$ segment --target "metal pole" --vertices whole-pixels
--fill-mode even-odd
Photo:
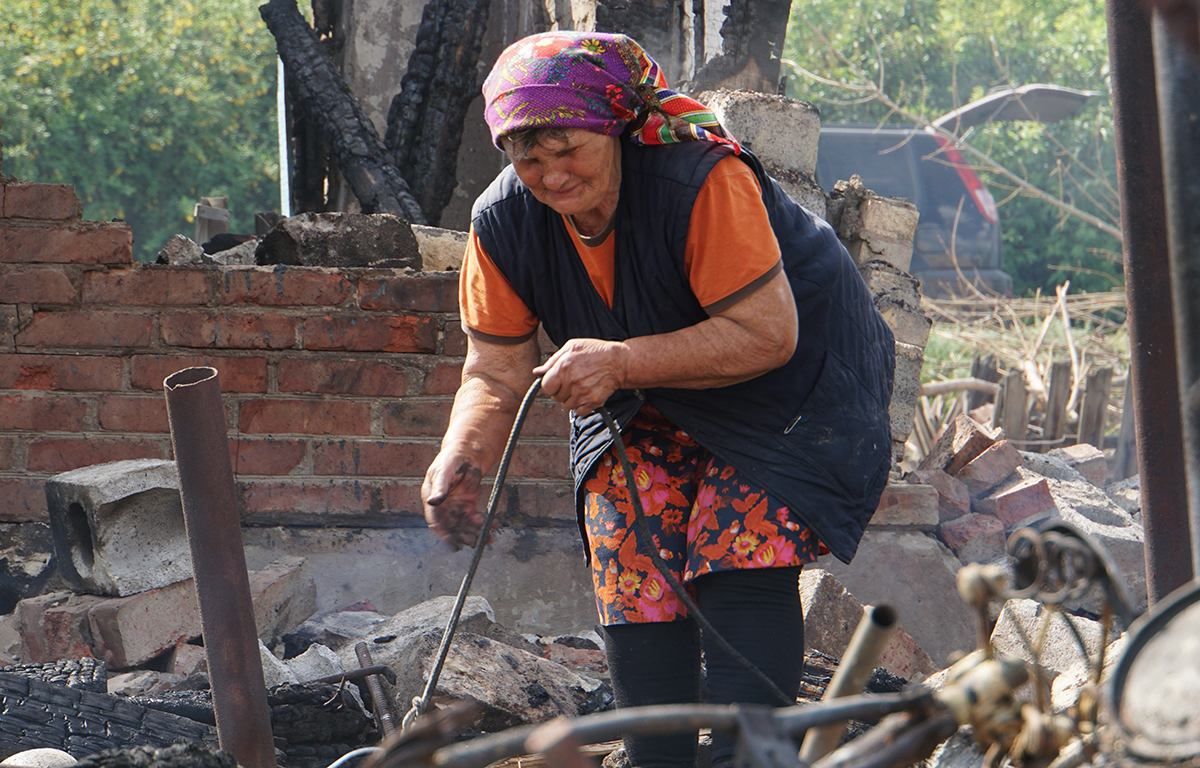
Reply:
[[[220,748],[231,753],[242,768],[275,768],[274,747],[250,591],[217,369],[196,366],[173,373],[164,382],[171,435],[178,468],[183,512],[192,558]]]
[[[1200,573],[1200,544],[1195,538],[1200,531],[1200,214],[1200,106],[1200,61],[1189,52],[1181,36],[1174,35],[1160,11],[1154,11],[1153,34],[1157,80],[1171,271],[1183,426],[1184,461],[1187,479],[1191,528],[1193,573]]]
[[[1138,0],[1106,0],[1117,165],[1131,357],[1130,386],[1139,472],[1148,595],[1151,605],[1192,578],[1192,559],[1188,523],[1182,431],[1178,413],[1179,389],[1162,171],[1150,17]]]

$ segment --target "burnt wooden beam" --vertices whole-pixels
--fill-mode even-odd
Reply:
[[[392,165],[403,170],[411,185],[414,196],[430,222],[437,224],[457,184],[457,160],[467,108],[479,92],[479,62],[483,36],[487,25],[490,0],[430,0],[424,7],[412,54],[399,91],[390,104],[385,142]]]
[[[287,74],[308,114],[316,119],[321,130],[330,140],[339,169],[360,202],[365,213],[394,213],[413,223],[426,223],[426,218],[400,172],[388,161],[383,145],[373,125],[365,116],[333,62],[321,47],[316,34],[300,13],[294,0],[272,0],[258,9],[276,41],[278,52]]]
[[[726,7],[726,17],[721,27],[722,53],[700,68],[693,79],[689,89],[695,92],[723,87],[775,93],[779,90],[782,51],[792,0],[731,0]]]

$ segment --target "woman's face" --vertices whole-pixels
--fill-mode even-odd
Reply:
[[[574,216],[599,215],[610,217],[615,210],[620,182],[619,139],[579,129],[566,129],[564,139],[544,138],[523,155],[515,156],[511,146],[507,151],[519,179],[539,201],[561,214]]]

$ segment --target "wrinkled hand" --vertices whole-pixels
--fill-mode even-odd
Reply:
[[[458,453],[440,452],[428,469],[421,490],[425,518],[430,529],[456,550],[461,546],[474,546],[483,523],[479,501],[482,472],[478,465],[468,458]]]
[[[628,348],[621,342],[585,338],[569,340],[544,363],[533,370],[534,375],[542,377],[542,391],[580,415],[587,415],[603,405],[607,400],[624,383]]]

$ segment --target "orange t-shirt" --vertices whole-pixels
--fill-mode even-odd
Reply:
[[[685,249],[685,267],[693,293],[703,307],[711,313],[731,305],[771,277],[780,267],[780,249],[770,225],[757,180],[749,167],[733,155],[720,160],[710,172],[698,194],[693,208]],[[460,309],[463,328],[467,333],[490,341],[515,342],[528,338],[537,330],[538,320],[495,265],[471,229],[460,275]],[[615,239],[611,231],[601,243],[589,247],[582,240],[569,220],[563,221],[596,290],[611,308],[615,279]]]

